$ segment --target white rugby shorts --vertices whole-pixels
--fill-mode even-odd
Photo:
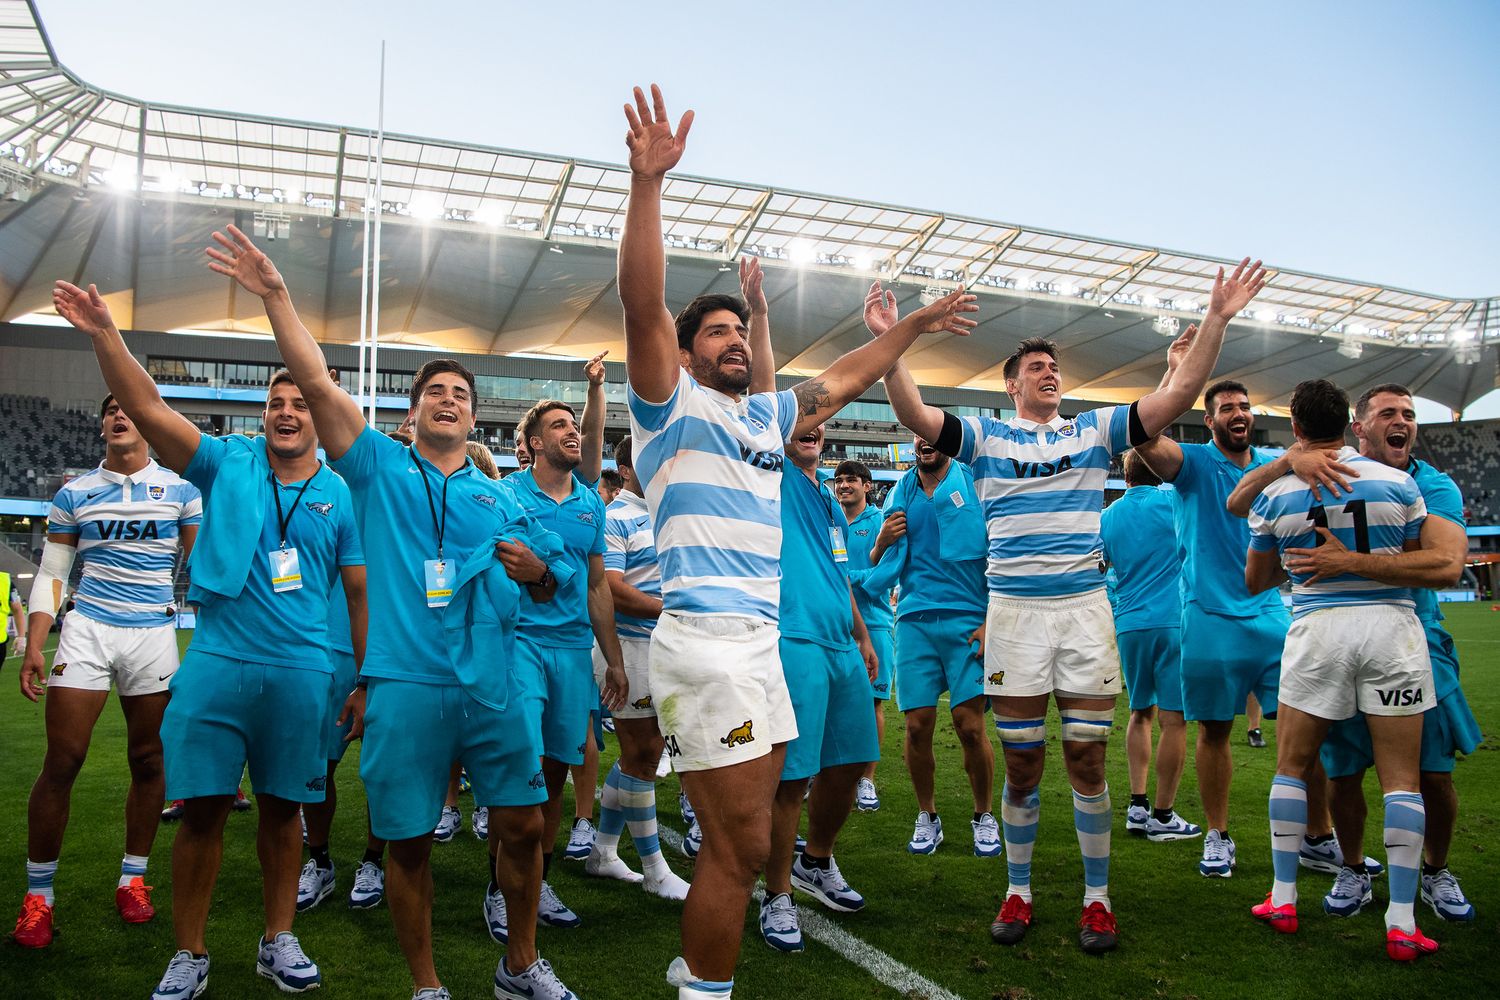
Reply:
[[[611,710],[611,715],[618,719],[656,718],[657,712],[652,695],[649,673],[650,657],[650,638],[618,636],[628,687],[627,701],[619,709]],[[600,691],[604,689],[606,664],[600,649],[595,645],[592,651],[593,675]]]
[[[1437,702],[1425,633],[1412,609],[1386,604],[1315,609],[1293,619],[1283,650],[1279,702],[1322,719],[1339,720],[1353,716],[1357,710],[1371,716],[1408,716],[1423,713]]]
[[[992,697],[1023,697],[1051,694],[1084,698],[1116,697],[1123,688],[1113,615],[1105,589],[1064,598],[1019,598],[990,594],[985,627],[984,693]]]
[[[165,692],[180,663],[174,625],[170,623],[149,627],[123,627],[97,622],[76,610],[66,616],[47,682],[49,687],[108,691],[113,683],[120,696],[127,697]]]

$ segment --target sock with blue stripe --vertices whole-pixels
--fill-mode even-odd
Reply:
[[[127,887],[134,878],[144,878],[148,861],[148,857],[125,854],[122,859],[120,880],[119,878],[118,887]]]
[[[1095,902],[1101,902],[1107,910],[1111,909],[1108,893],[1108,882],[1111,844],[1111,802],[1107,784],[1097,795],[1084,795],[1074,788],[1073,793],[1075,828],[1083,860],[1085,889],[1083,902],[1084,908]]]
[[[58,865],[58,861],[38,863],[27,860],[26,865],[28,888],[28,894],[40,895],[49,906],[54,905],[54,893],[53,884]]]
[[[1280,906],[1297,901],[1296,881],[1299,862],[1299,851],[1307,826],[1307,801],[1306,784],[1298,779],[1278,774],[1273,779],[1269,799],[1269,812],[1274,880],[1272,894],[1272,905]]]
[[[618,801],[642,864],[643,875],[649,878],[658,879],[671,872],[662,854],[659,840],[654,780],[639,779],[621,772],[619,782]]]
[[[625,828],[626,821],[621,802],[621,781],[625,776],[616,762],[606,777],[600,800],[600,819],[595,836],[595,850],[602,855],[609,856],[617,853],[619,840]]]
[[[1415,929],[1414,903],[1416,899],[1425,830],[1425,805],[1419,793],[1404,791],[1384,795],[1384,838],[1389,876],[1389,903],[1386,915],[1386,925],[1411,934]]]
[[[732,996],[733,980],[725,981],[714,981],[698,980],[690,984],[679,987],[678,1000],[729,1000]]]
[[[1040,809],[1038,789],[1033,788],[1021,795],[1019,803],[1013,801],[1013,792],[1008,783],[1002,787],[1001,814],[1009,883],[1006,895],[1018,895],[1026,902],[1031,903],[1031,863]]]

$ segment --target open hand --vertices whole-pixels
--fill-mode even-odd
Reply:
[[[749,255],[740,258],[739,275],[742,295],[752,315],[767,315],[769,310],[768,302],[763,287],[763,272],[758,258]]]
[[[66,281],[57,280],[53,289],[53,302],[58,314],[79,330],[94,338],[115,329],[110,310],[92,283],[86,291]]]
[[[651,103],[648,107],[645,95],[639,87],[634,88],[635,105],[625,104],[624,109],[630,128],[625,140],[629,149],[629,165],[634,176],[646,180],[658,180],[677,165],[685,148],[685,142],[694,118],[694,112],[690,110],[684,113],[675,134],[668,119],[663,98],[659,86],[651,84]]]
[[[1309,486],[1315,500],[1322,502],[1324,498],[1319,488],[1326,489],[1332,500],[1352,491],[1348,479],[1359,478],[1360,474],[1356,469],[1337,460],[1337,451],[1324,448],[1303,448],[1300,442],[1288,450],[1287,455],[1293,473]]]
[[[1227,280],[1222,266],[1218,269],[1207,312],[1228,321],[1244,309],[1249,303],[1267,284],[1267,271],[1258,259],[1252,264],[1247,256],[1240,263]]]
[[[1198,326],[1190,323],[1187,328],[1173,341],[1168,350],[1167,370],[1169,374],[1176,371],[1189,352],[1198,332]]]
[[[211,236],[222,248],[209,247],[205,251],[210,258],[209,267],[216,272],[231,277],[249,292],[263,298],[285,288],[285,283],[276,267],[264,253],[257,248],[243,232],[232,224],[227,226],[228,236],[216,231]]]
[[[1314,549],[1288,548],[1285,553],[1284,566],[1289,574],[1312,574],[1302,581],[1303,586],[1349,573],[1354,572],[1354,555],[1344,546],[1333,532],[1323,526],[1314,528],[1322,540]]]
[[[864,303],[864,322],[871,334],[877,337],[882,335],[899,320],[894,291],[884,290],[877,279],[871,286]]]
[[[910,315],[906,318],[917,325],[920,333],[924,334],[946,332],[966,337],[978,323],[964,314],[978,312],[977,297],[961,287]]]

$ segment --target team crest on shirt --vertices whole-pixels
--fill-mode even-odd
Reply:
[[[1069,438],[1075,436],[1077,433],[1076,425],[1072,422],[1068,422],[1063,425],[1055,432],[1058,437]]]
[[[595,525],[596,521],[593,512],[589,511],[581,512],[577,515],[579,522],[589,525]]]
[[[474,499],[488,506],[493,507],[497,504],[497,499],[495,496],[484,494],[475,494]]]
[[[154,501],[159,501],[164,499],[166,491],[164,485],[147,485],[147,494],[149,498]]]
[[[870,533],[870,529],[865,528],[863,529],[855,529],[854,534],[861,537],[867,537]]]
[[[308,509],[323,516],[327,517],[331,512],[333,508],[333,503],[317,501],[308,501],[304,504]]]

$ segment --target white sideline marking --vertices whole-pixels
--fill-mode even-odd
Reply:
[[[955,994],[920,974],[808,908],[799,906],[800,925],[805,935],[822,944],[849,962],[863,969],[878,981],[912,1000],[963,1000]],[[664,825],[658,825],[659,839],[676,851],[681,851],[683,836],[675,830]],[[757,887],[753,896],[758,902],[764,898],[764,890]]]

